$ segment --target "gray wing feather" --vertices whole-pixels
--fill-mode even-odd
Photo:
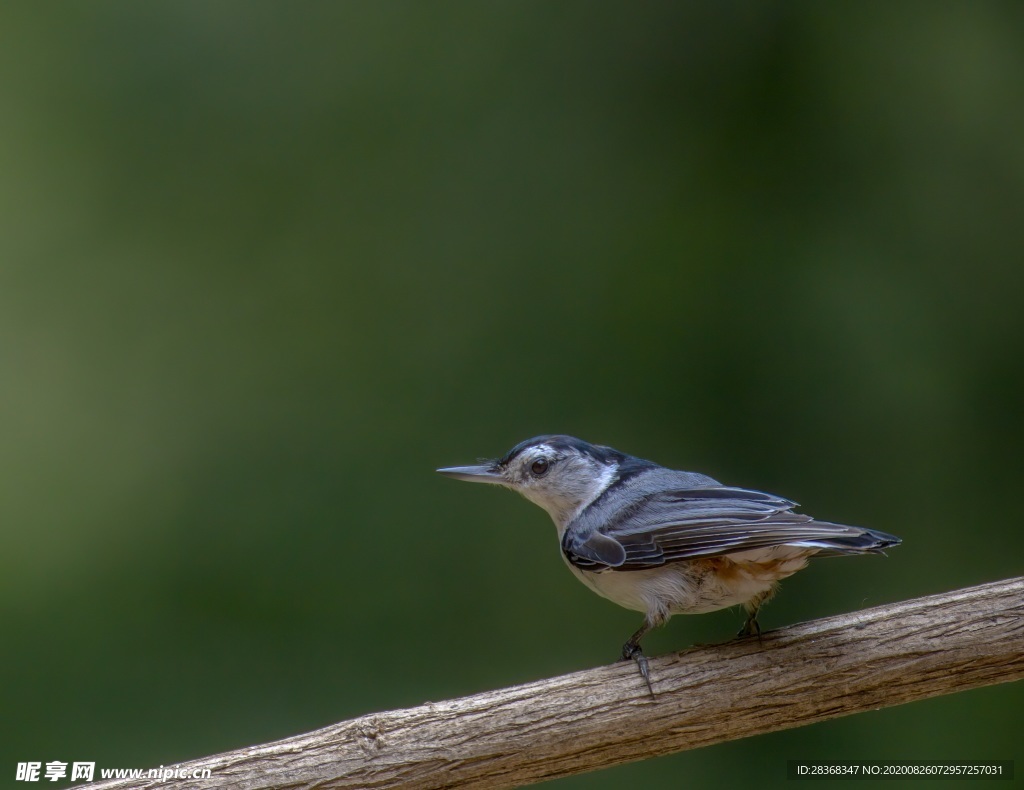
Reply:
[[[815,520],[809,516],[792,512],[797,503],[765,492],[721,486],[701,486],[634,494],[626,505],[617,508],[591,507],[569,526],[563,537],[563,550],[570,562],[583,569],[642,570],[681,560],[711,557],[780,545],[796,545],[819,549],[819,555],[877,552],[899,543],[899,539],[881,532]]]

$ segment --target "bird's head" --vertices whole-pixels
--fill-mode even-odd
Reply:
[[[616,479],[619,466],[629,457],[609,447],[593,445],[571,436],[548,435],[533,438],[518,444],[503,457],[474,466],[444,468],[436,470],[442,474],[459,480],[496,484],[512,489],[547,511],[561,530],[585,507],[596,499]]]

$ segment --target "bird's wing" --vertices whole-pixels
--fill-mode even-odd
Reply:
[[[719,485],[659,491],[640,496],[615,511],[588,508],[564,533],[562,547],[566,556],[575,566],[585,570],[643,570],[682,560],[711,557],[786,544],[819,549],[822,554],[877,552],[900,541],[881,532],[815,520],[809,516],[792,512],[797,503],[763,492]]]

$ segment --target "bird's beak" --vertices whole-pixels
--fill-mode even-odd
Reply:
[[[498,472],[493,470],[490,466],[484,465],[472,466],[442,468],[435,470],[441,474],[455,479],[472,482],[495,484],[503,484],[505,481],[503,476]]]

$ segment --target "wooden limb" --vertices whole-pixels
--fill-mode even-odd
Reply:
[[[762,634],[763,640],[742,640],[649,659],[654,698],[630,661],[531,683],[407,709],[366,715],[306,734],[180,764],[185,770],[211,768],[210,778],[161,783],[148,779],[98,782],[88,788],[256,788],[442,788],[509,788],[637,760],[997,683],[1024,678],[1024,577],[834,616]]]

